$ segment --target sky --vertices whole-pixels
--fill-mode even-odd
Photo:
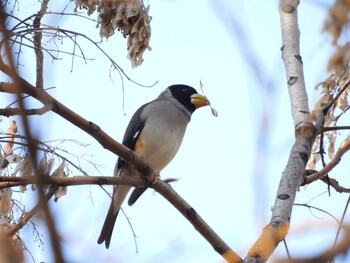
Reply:
[[[112,57],[131,79],[144,85],[158,84],[148,88],[139,86],[125,79],[122,84],[118,71],[110,70],[110,62],[90,43],[78,38],[87,58],[94,60],[73,59],[62,55],[62,60],[54,61],[46,57],[45,76],[45,87],[55,87],[49,92],[58,100],[85,118],[97,124],[116,140],[121,141],[129,119],[139,106],[154,99],[169,85],[179,83],[191,85],[199,91],[199,82],[202,81],[205,94],[219,113],[219,118],[213,117],[209,107],[199,109],[193,115],[177,157],[161,173],[162,178],[180,178],[172,186],[193,207],[233,250],[243,257],[258,237],[263,226],[268,223],[279,179],[286,163],[294,135],[283,64],[280,53],[281,41],[277,1],[265,1],[191,0],[145,1],[151,6],[152,26],[151,51],[145,51],[143,66],[132,70],[126,51],[126,40],[118,33],[99,44]],[[170,262],[196,262],[215,263],[224,261],[178,212],[158,194],[149,189],[133,207],[122,206],[127,216],[120,214],[117,220],[109,250],[96,243],[110,202],[108,195],[97,186],[78,186],[68,188],[68,195],[55,202],[50,203],[62,240],[64,254],[69,262]],[[82,165],[89,175],[111,176],[117,157],[105,150],[89,136],[51,112],[39,118],[31,118],[34,130],[40,133],[42,141],[57,140],[52,143],[71,152],[71,158]],[[317,100],[319,93],[313,87],[327,76],[326,65],[332,50],[329,37],[320,33],[329,1],[302,1],[299,10],[299,19],[301,34],[301,53],[303,57],[307,89],[311,106]],[[295,207],[288,242],[290,253],[296,256],[313,255],[332,243],[336,226],[329,216],[301,207]],[[325,186],[319,182],[300,189],[295,202],[304,204],[315,197],[310,204],[321,207],[340,218],[347,196],[334,193],[328,198]],[[95,23],[78,17],[45,16],[47,23],[59,24],[61,28],[79,31],[95,40],[100,41]],[[28,242],[28,248],[37,262],[52,262],[52,256],[45,230],[38,217],[38,228],[43,234],[44,245],[35,242],[32,227],[25,227],[21,233]],[[21,58],[24,65],[19,71],[29,82],[36,83],[32,68],[33,54],[23,53]],[[20,3],[19,10],[29,14],[38,8],[37,2]],[[30,206],[37,194],[29,191],[18,198]],[[56,45],[62,50],[73,50],[73,44],[66,38]],[[285,250],[281,243],[273,256],[286,257]],[[49,10],[62,10],[64,6],[54,6],[50,1]],[[65,11],[73,12],[74,4],[70,3]],[[74,139],[89,146],[85,147],[77,146]],[[4,119],[0,124],[3,130],[9,119]],[[33,262],[28,253],[25,262]],[[305,229],[311,229],[315,234],[305,233]],[[338,179],[345,183],[346,175]],[[73,140],[59,143],[63,138]],[[132,229],[136,234],[136,247]],[[71,175],[80,175],[76,170]]]

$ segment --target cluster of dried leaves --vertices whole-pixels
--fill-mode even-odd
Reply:
[[[327,154],[330,159],[334,158],[335,150],[335,143],[337,138],[338,132],[335,127],[337,127],[337,123],[340,118],[349,108],[349,103],[347,98],[349,91],[349,83],[350,79],[348,74],[344,74],[338,77],[336,74],[332,74],[323,82],[316,85],[315,89],[322,88],[321,92],[322,96],[320,98],[315,104],[313,109],[311,113],[311,116],[315,121],[319,115],[325,110],[327,106],[331,104],[331,106],[325,116],[323,127],[334,127],[333,130],[326,131],[317,137],[313,146],[313,154],[308,162],[307,169],[315,169],[316,164],[320,160],[323,150],[320,150],[321,142],[321,136],[327,137],[328,145]],[[338,146],[341,148],[343,144],[350,140],[350,137],[348,137]],[[332,103],[335,97],[338,96],[334,103]],[[325,141],[323,137],[322,141]]]
[[[336,157],[336,153],[343,153],[344,149],[349,149],[350,137],[348,136],[341,142],[335,151],[336,140],[339,134],[337,130],[337,124],[340,118],[349,108],[349,104],[348,97],[350,89],[350,47],[349,42],[343,45],[339,44],[342,33],[350,18],[350,0],[336,0],[332,8],[329,9],[327,18],[322,30],[332,36],[334,44],[336,48],[328,63],[327,70],[332,73],[328,78],[315,86],[315,89],[321,89],[321,97],[315,104],[310,116],[316,121],[317,117],[322,114],[327,110],[323,126],[325,130],[317,137],[313,146],[313,153],[307,165],[307,169],[314,170],[318,161],[323,158],[323,153],[326,152],[329,159],[331,160]],[[327,151],[323,150],[324,143],[328,143]]]
[[[11,222],[12,198],[13,193],[12,188],[5,188],[0,190],[0,253],[5,261],[12,258],[17,262],[23,261],[23,248],[20,243],[16,234],[9,241],[3,234],[14,226]],[[0,169],[2,175],[2,171],[8,166],[9,162],[6,157],[11,156],[15,134],[17,133],[17,126],[15,121],[11,121],[10,126],[5,133],[7,136],[7,141],[2,149],[0,150],[4,152],[0,155]]]
[[[333,37],[333,44],[336,44],[345,26],[349,23],[350,1],[348,0],[336,0],[332,8],[331,7],[328,11],[327,17],[323,28],[323,31],[328,33],[329,34]]]
[[[1,149],[3,152],[0,156],[0,170],[2,174],[3,172],[8,165],[10,161],[14,159],[12,155],[12,151],[15,134],[17,133],[17,126],[15,121],[11,121],[10,123],[10,127],[7,129],[5,133],[7,136],[6,142],[3,148]],[[11,203],[12,193],[12,189],[10,188],[6,188],[4,189],[0,189],[0,217],[4,217],[8,215],[8,214],[11,210],[12,206]]]
[[[83,9],[87,9],[87,14],[90,15],[97,10],[98,16],[98,25],[100,28],[100,34],[101,38],[105,37],[108,38],[113,35],[116,29],[122,33],[125,38],[128,38],[127,42],[128,56],[132,63],[133,68],[141,65],[143,61],[143,54],[146,49],[151,50],[149,43],[151,35],[150,19],[149,12],[150,6],[145,7],[141,0],[118,0],[114,1],[100,0],[75,0],[76,7],[75,12],[78,8]]]
[[[10,176],[15,176],[26,177],[33,176],[35,172],[33,165],[33,160],[29,154],[25,154],[26,150],[20,149],[19,153],[13,150],[14,140],[17,133],[17,126],[15,121],[11,121],[10,126],[6,131],[4,135],[6,136],[4,148],[0,148],[0,169],[1,175]],[[67,173],[65,172],[66,164],[65,160],[61,160],[60,158],[56,158],[55,154],[50,154],[50,158],[46,152],[40,160],[38,166],[38,172],[41,176],[45,176],[66,177]],[[66,195],[67,191],[67,187],[59,187],[55,194],[55,202],[62,196]],[[23,194],[27,190],[26,186],[20,186],[20,190]],[[10,172],[9,165],[15,166],[12,172]],[[6,188],[0,191],[6,190],[12,188]],[[1,203],[0,205],[0,211],[2,210]],[[32,186],[33,191],[36,186]],[[58,161],[58,164],[55,164],[55,161]],[[56,165],[56,169],[52,169],[55,167]]]
[[[25,144],[16,140],[19,137],[17,125],[15,121],[11,121],[10,126],[5,132],[1,132],[1,136],[0,141],[4,143],[0,145],[0,176],[16,176],[25,177],[34,176],[35,170],[33,167],[33,162],[29,154],[26,154],[27,150]],[[23,262],[23,245],[20,240],[18,234],[11,236],[10,243],[6,233],[15,227],[24,215],[25,211],[22,211],[23,214],[16,218],[13,212],[13,189],[10,187],[6,188],[0,188],[0,254],[10,258],[14,256],[18,257],[13,262]],[[62,160],[53,154],[49,155],[45,153],[42,158],[41,158],[37,168],[40,176],[50,176],[65,177],[67,176],[65,160]],[[55,194],[55,202],[59,198],[67,193],[67,187],[59,187]],[[22,185],[18,187],[22,193],[28,190],[26,186]],[[14,145],[23,145],[20,147],[14,147]],[[32,185],[32,190],[35,190],[35,185]],[[5,249],[10,245],[12,249]],[[3,261],[7,263],[11,261]],[[7,244],[6,246],[2,243]]]

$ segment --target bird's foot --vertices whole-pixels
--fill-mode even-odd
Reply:
[[[160,173],[159,172],[155,172],[152,176],[151,183],[153,185],[157,182],[160,177]]]

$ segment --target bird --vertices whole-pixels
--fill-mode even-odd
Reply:
[[[205,96],[198,93],[193,87],[182,84],[176,84],[168,87],[154,100],[141,106],[133,115],[128,125],[123,138],[122,144],[141,156],[146,159],[157,175],[159,175],[160,171],[169,164],[176,154],[182,142],[188,123],[190,122],[192,113],[198,108],[210,105],[209,101]],[[114,186],[112,198],[97,244],[105,243],[105,248],[109,248],[113,230],[120,208],[132,186],[121,185]],[[130,164],[119,157],[115,165],[114,176],[125,177],[139,176],[139,172]],[[131,206],[148,187],[135,188],[128,202]]]

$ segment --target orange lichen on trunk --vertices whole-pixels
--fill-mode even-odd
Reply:
[[[259,238],[251,248],[248,253],[247,257],[257,257],[261,258],[263,262],[266,262],[267,260],[274,251],[281,240],[282,241],[288,233],[289,226],[289,222],[279,223],[280,224],[270,223],[269,225],[265,226]]]

